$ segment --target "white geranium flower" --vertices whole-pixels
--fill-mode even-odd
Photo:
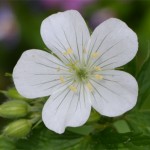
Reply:
[[[42,113],[42,119],[47,128],[58,133],[63,133],[67,126],[75,127],[83,125],[87,120],[90,114],[91,106],[102,115],[112,117],[121,115],[135,106],[137,100],[138,90],[138,86],[136,80],[129,74],[122,71],[114,70],[116,68],[128,63],[136,55],[138,47],[137,36],[125,23],[118,19],[112,18],[105,21],[95,29],[91,36],[87,26],[81,15],[76,10],[68,10],[70,11],[61,12],[50,16],[43,21],[41,27],[41,35],[45,44],[59,57],[59,59],[50,53],[35,49],[29,50],[24,52],[15,67],[13,73],[13,77],[15,85],[20,94],[28,98],[36,98],[51,95],[44,106]]]

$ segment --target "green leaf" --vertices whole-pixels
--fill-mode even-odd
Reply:
[[[0,136],[0,150],[16,150],[14,142],[2,136]]]
[[[148,145],[150,146],[150,136],[145,135],[141,135],[137,136],[137,135],[131,138],[131,142],[135,145],[139,146]]]
[[[133,130],[137,132],[141,132],[147,134],[149,131],[150,133],[150,111],[135,111],[125,116],[126,121],[127,121],[131,128]]]
[[[141,108],[142,108],[143,104],[147,102],[150,96],[150,84],[149,80],[150,76],[150,57],[143,66],[138,76],[139,92],[138,107]],[[150,104],[148,101],[147,105],[148,104],[147,108],[148,106],[150,109]]]
[[[64,134],[60,135],[53,132],[49,130],[42,126],[42,127],[35,129],[32,134],[28,139],[24,140],[24,139],[18,141],[16,146],[17,146],[16,150],[51,150],[72,150],[77,148],[75,147],[79,147],[78,145],[83,139],[83,137],[81,135],[70,132],[69,131]]]
[[[98,145],[103,145],[108,149],[116,149],[120,147],[125,148],[127,145],[128,147],[132,145],[132,147],[141,146],[150,146],[150,137],[149,135],[145,135],[140,133],[132,132],[122,133],[118,133],[115,129],[110,127],[106,129],[101,132],[97,133],[94,135],[93,136],[93,140],[98,144],[95,144],[95,146]]]
[[[131,131],[126,121],[124,120],[118,120],[113,123],[113,124],[115,128],[119,133],[123,133],[130,132]]]
[[[32,131],[34,132],[26,139],[21,139],[17,141],[15,150],[98,150],[100,149],[105,150],[109,149],[116,150],[120,148],[129,148],[129,150],[130,150],[131,146],[133,150],[137,148],[139,146],[143,147],[146,146],[150,146],[150,136],[145,134],[140,133],[135,131],[135,132],[118,133],[118,132],[115,128],[111,126],[101,131],[100,131],[96,129],[92,131],[89,134],[85,135],[75,132],[77,133],[73,132],[67,130],[65,133],[60,135],[53,132],[47,129],[42,125]],[[76,129],[75,127],[74,130]]]

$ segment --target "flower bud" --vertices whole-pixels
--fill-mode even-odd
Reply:
[[[31,121],[30,121],[26,119],[21,119],[16,121],[15,121],[9,124],[5,127],[3,131],[4,135],[9,137],[11,138],[15,138],[17,139],[22,138],[28,135],[31,130],[32,125]]]
[[[2,93],[10,99],[16,99],[23,100],[27,100],[25,97],[21,96],[15,88],[10,88],[6,91],[1,91],[0,89],[1,94]]]
[[[29,106],[26,102],[17,100],[14,100],[6,102],[1,105],[0,106],[0,116],[6,118],[15,118],[22,117],[26,116],[29,111]]]

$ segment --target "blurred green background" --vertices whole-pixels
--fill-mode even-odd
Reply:
[[[139,49],[138,54],[134,61],[136,61],[136,66],[129,70],[133,75],[139,71],[144,61],[148,54],[148,50],[150,49],[150,0],[0,0],[0,89],[4,89],[10,85],[10,81],[8,77],[5,77],[5,73],[7,72],[11,73],[15,64],[23,51],[34,48],[39,49],[44,49],[45,47],[40,35],[40,26],[43,19],[50,15],[59,11],[63,11],[69,9],[78,9],[85,19],[91,30],[92,30],[98,25],[105,20],[111,17],[117,17],[125,22],[137,33],[139,41]]]
[[[78,10],[86,21],[92,32],[96,26],[97,26],[105,20],[112,17],[115,17],[120,19],[127,23],[129,27],[133,29],[137,33],[139,44],[139,48],[138,53],[133,60],[122,68],[120,68],[130,73],[137,79],[139,86],[139,92],[138,103],[134,109],[120,118],[101,118],[98,123],[100,124],[98,131],[91,134],[91,127],[84,126],[80,128],[69,129],[73,134],[67,131],[64,135],[60,136],[49,131],[43,125],[40,129],[36,129],[31,135],[28,140],[20,140],[17,144],[19,148],[17,150],[33,150],[32,147],[36,147],[36,150],[50,150],[48,146],[54,147],[55,150],[56,145],[59,150],[66,150],[66,146],[68,146],[69,150],[79,150],[76,145],[78,145],[81,150],[84,150],[84,146],[88,147],[88,144],[97,148],[90,148],[85,150],[105,149],[104,147],[114,146],[114,142],[117,145],[124,141],[128,142],[128,137],[130,137],[131,143],[129,142],[129,150],[149,150],[150,148],[150,80],[149,82],[150,74],[150,57],[149,59],[150,51],[150,0],[0,0],[0,90],[4,90],[13,85],[11,78],[6,75],[6,73],[12,73],[14,67],[19,58],[24,51],[30,49],[47,49],[44,44],[40,35],[40,29],[41,23],[45,18],[54,13],[70,9],[74,9]],[[112,123],[116,130],[115,131],[109,128],[101,132],[100,126],[107,125]],[[0,118],[0,126],[3,127],[8,121],[5,119]],[[6,99],[1,93],[0,98],[0,104]],[[0,141],[7,147],[7,143],[3,142],[0,135]],[[13,145],[11,149],[16,150],[16,149]],[[92,129],[96,126],[92,123]],[[79,133],[83,136],[76,135],[76,133]],[[138,146],[139,142],[143,147]],[[6,148],[1,150],[10,150]],[[149,145],[146,149],[145,145]],[[81,144],[78,144],[78,139]],[[120,149],[123,150],[128,150],[128,149]],[[90,119],[93,117],[93,113]],[[35,145],[39,142],[39,145]]]

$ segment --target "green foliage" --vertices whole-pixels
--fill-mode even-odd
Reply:
[[[19,119],[21,120],[14,121],[9,124],[4,128],[3,133],[6,137],[14,138],[16,139],[23,138],[27,136],[31,130],[32,126],[32,122],[26,119]]]
[[[22,96],[17,92],[16,88],[12,87],[14,88],[10,88],[6,90],[8,91],[0,91],[0,93],[4,94],[8,99],[9,100],[28,100],[26,98]]]
[[[129,132],[125,133],[118,133],[114,128],[110,127],[100,132],[96,131],[91,134],[82,136],[84,135],[74,133],[69,131],[67,131],[62,135],[57,134],[50,131],[43,126],[42,126],[33,131],[33,132],[28,139],[23,139],[18,141],[16,145],[16,150],[50,150],[48,149],[55,150],[96,150],[103,149],[101,150],[110,149],[116,150],[115,149],[130,147],[135,148],[139,146],[150,146],[150,136],[144,135],[140,133]]]
[[[39,128],[35,129],[28,139],[24,140],[20,140],[18,141],[16,146],[16,150],[21,150],[19,149],[26,150],[45,150],[50,150],[48,149],[55,150],[66,150],[71,147],[73,147],[75,148],[83,139],[81,135],[69,132],[64,133],[66,134],[61,135],[54,133],[51,131],[47,129],[43,126]]]
[[[129,125],[132,129],[132,130],[136,132],[140,132],[146,134],[150,133],[150,111],[142,111],[138,110],[138,111],[133,112],[125,116],[125,118]]]
[[[149,83],[150,75],[150,57],[145,63],[142,68],[138,76],[139,92],[139,96],[138,105],[141,109],[143,105],[146,101],[150,100],[150,81]],[[150,103],[148,103],[147,108],[150,109]]]
[[[9,139],[5,137],[1,136],[0,137],[0,150],[16,150],[15,147],[15,143]]]
[[[25,101],[13,100],[14,101],[9,101],[4,103],[1,105],[0,106],[0,116],[6,118],[16,118],[23,117],[27,115],[29,111],[29,106]]]

